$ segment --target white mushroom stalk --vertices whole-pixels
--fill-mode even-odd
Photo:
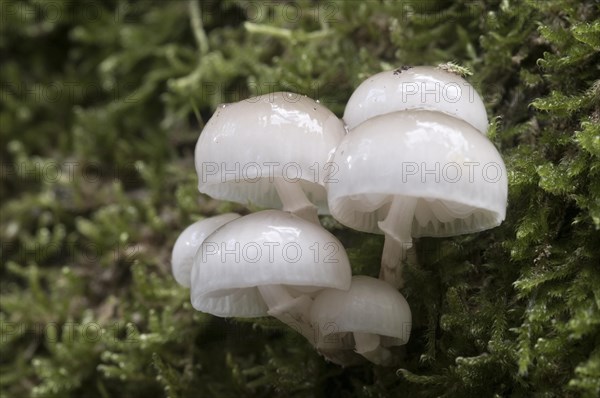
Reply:
[[[402,267],[407,258],[407,252],[412,246],[412,226],[418,198],[408,196],[394,195],[386,216],[383,221],[378,222],[379,229],[384,233],[385,237],[381,263],[380,278],[387,281],[393,285],[400,287],[404,285],[402,277]]]
[[[412,322],[411,311],[404,297],[389,284],[377,279],[365,276],[354,276],[350,288],[346,291],[328,289],[324,290],[315,298],[311,311],[311,321],[314,327],[319,333],[317,347],[324,356],[338,364],[345,365],[351,364],[354,360],[347,352],[352,351],[372,362],[381,365],[391,365],[393,361],[393,355],[389,347],[407,344],[409,339]],[[332,337],[338,337],[338,344]],[[346,339],[348,335],[352,335],[352,339]],[[328,344],[332,340],[334,344]]]
[[[308,97],[293,93],[275,92],[220,107],[207,123],[198,140],[195,153],[195,165],[199,180],[199,191],[217,199],[229,200],[245,204],[251,203],[261,207],[280,209],[291,212],[311,222],[318,223],[317,213],[328,214],[325,182],[328,175],[327,161],[346,132],[342,121],[326,107]]]
[[[309,318],[313,295],[324,288],[339,289],[348,289],[351,278],[351,271],[347,256],[340,242],[326,230],[320,226],[289,213],[275,210],[268,210],[255,213],[230,222],[205,239],[197,254],[192,272],[192,282],[191,297],[194,308],[219,316],[258,316],[267,314],[277,318],[307,338],[312,344],[316,344],[316,335]],[[245,303],[241,298],[246,297]]]
[[[290,212],[300,217],[317,224],[319,223],[318,216],[318,209],[313,203],[309,201],[301,187],[298,183],[288,182],[283,178],[274,178],[274,184],[277,192],[282,203],[282,210]]]
[[[382,347],[380,335],[370,333],[354,332],[353,335],[355,343],[355,351],[370,361],[377,364],[386,364],[390,362],[392,355],[389,349]]]
[[[336,184],[328,184],[329,207],[334,217],[344,225],[361,231],[384,234],[385,240],[380,277],[397,288],[403,285],[402,264],[406,259],[413,237],[428,236],[441,237],[476,232],[498,226],[505,217],[507,198],[507,175],[504,163],[494,145],[480,132],[465,122],[440,112],[407,110],[373,117],[357,126],[347,134],[336,150],[333,160],[339,167]]]
[[[302,295],[296,298],[292,297],[286,288],[281,285],[263,285],[258,287],[261,296],[269,309],[268,314],[276,318],[285,324],[291,327],[297,332],[303,336],[313,345],[316,343],[316,334],[310,323],[310,309],[312,305],[312,299],[306,295]]]

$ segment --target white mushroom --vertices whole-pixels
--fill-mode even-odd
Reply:
[[[282,208],[318,224],[316,205],[322,214],[328,214],[324,182],[332,172],[327,163],[336,146],[345,134],[345,129],[341,120],[325,107],[306,96],[283,92],[275,92],[220,107],[210,119],[200,136],[196,147],[195,161],[200,191],[218,199],[229,200],[245,204],[249,202],[268,208]]]
[[[413,109],[430,110],[441,112],[462,120],[470,124],[484,135],[488,127],[488,121],[485,107],[481,98],[473,86],[460,76],[454,73],[438,68],[426,66],[405,67],[379,73],[370,77],[358,86],[351,96],[347,104],[343,118],[350,130],[372,117],[393,112]]]
[[[328,184],[329,206],[333,216],[344,225],[361,231],[385,234],[381,277],[395,286],[402,286],[401,266],[412,243],[412,237],[429,236],[448,236],[476,232],[497,226],[504,220],[507,201],[507,175],[504,163],[493,144],[469,124],[441,113],[429,111],[404,111],[374,117],[356,127],[342,141],[335,152],[334,161],[339,168],[337,183]]]
[[[247,309],[257,310],[266,303],[268,313],[295,329],[314,344],[314,333],[308,320],[310,306],[312,302],[311,295],[323,288],[348,289],[351,278],[351,271],[347,256],[340,242],[325,229],[290,213],[276,210],[268,210],[251,214],[228,223],[206,239],[197,254],[192,273],[191,301],[197,310],[220,316],[258,316],[266,314]],[[247,301],[241,301],[239,297],[244,297]]]
[[[237,213],[228,213],[204,219],[196,222],[187,227],[178,237],[173,248],[171,261],[173,274],[176,281],[181,285],[185,287],[190,287],[191,270],[196,252],[206,237],[212,233],[217,229],[228,222],[240,217]]]
[[[377,279],[365,276],[354,276],[350,288],[346,291],[331,289],[325,289],[315,298],[311,311],[311,321],[313,328],[319,332],[316,346],[327,358],[344,366],[351,357],[342,355],[345,351],[352,350],[374,363],[383,365],[390,364],[392,356],[387,347],[407,344],[409,340],[412,322],[412,318],[410,308],[403,295],[387,283]]]

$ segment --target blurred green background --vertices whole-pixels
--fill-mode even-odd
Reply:
[[[1,212],[0,235],[0,394],[4,397],[249,397],[253,396],[468,397],[598,397],[600,390],[600,2],[587,0],[260,1],[1,1],[0,72]],[[178,233],[195,220],[228,211],[253,211],[238,205],[214,201],[198,193],[192,153],[200,131],[218,104],[278,90],[298,92],[320,100],[340,116],[353,89],[370,74],[404,65],[434,65],[451,61],[473,71],[467,78],[483,96],[492,123],[489,137],[504,156],[510,177],[508,217],[501,227],[483,233],[447,239],[418,240],[420,267],[408,269],[405,293],[413,311],[413,332],[398,367],[384,368],[369,364],[345,369],[325,362],[303,339],[271,319],[224,320],[193,311],[187,292],[176,284],[170,273],[170,252]],[[382,238],[345,230],[328,217],[321,221],[344,242],[355,274],[377,275]]]

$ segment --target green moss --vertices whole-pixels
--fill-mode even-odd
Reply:
[[[493,396],[596,397],[600,392],[600,221],[600,12],[597,2],[573,0],[346,1],[285,3],[229,1],[222,2],[36,1],[2,1],[0,129],[1,150],[0,393],[4,396],[74,397],[309,396]],[[218,203],[197,193],[192,152],[199,132],[218,104],[276,90],[292,90],[318,99],[340,115],[353,89],[366,77],[384,69],[416,64],[446,64],[463,73],[482,92],[493,127],[489,135],[504,157],[509,175],[509,204],[506,221],[495,230],[448,239],[420,239],[416,244],[420,266],[407,268],[405,293],[414,314],[413,332],[397,369],[367,365],[345,369],[324,362],[301,338],[272,320],[221,320],[192,310],[187,294],[170,276],[170,251],[179,232],[194,220],[226,211],[254,211],[232,203]],[[323,223],[347,246],[355,273],[376,275],[382,238],[347,230],[328,217]]]

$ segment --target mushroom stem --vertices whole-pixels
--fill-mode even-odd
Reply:
[[[283,210],[290,212],[304,219],[314,223],[320,225],[317,213],[317,209],[315,205],[309,201],[301,186],[299,181],[291,182],[286,181],[284,178],[274,178],[274,184],[283,205]]]
[[[312,300],[308,295],[303,295],[295,298],[290,295],[286,288],[281,285],[264,285],[258,287],[260,293],[269,309],[268,314],[276,318],[290,327],[302,335],[314,346],[316,343],[316,334],[310,323],[309,316]]]
[[[402,275],[403,264],[407,257],[407,252],[412,246],[412,238],[411,233],[415,210],[418,198],[396,195],[392,201],[388,212],[386,218],[378,223],[379,228],[385,233],[385,239],[381,263],[380,278],[397,288],[402,287],[404,283]]]
[[[380,336],[376,334],[370,333],[354,332],[355,348],[356,352],[375,364],[384,365],[390,362],[391,356],[391,352],[380,345]]]

